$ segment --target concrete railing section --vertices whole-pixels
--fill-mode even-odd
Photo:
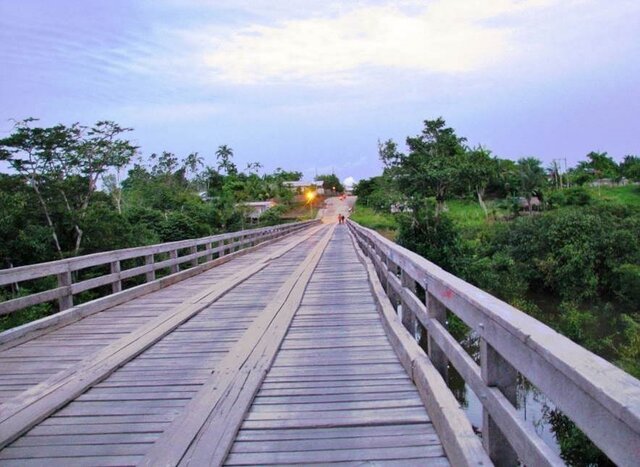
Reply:
[[[237,252],[297,231],[320,222],[315,220],[233,232],[200,238],[104,252],[61,260],[0,270],[0,287],[55,276],[54,286],[47,290],[7,300],[0,303],[0,315],[4,315],[45,302],[57,301],[60,313],[40,320],[42,325],[60,324],[60,320],[70,319],[70,309],[82,307],[81,317],[107,308],[187,278],[225,261],[227,256],[232,256]],[[110,285],[111,295],[74,307],[74,295],[93,289]],[[144,283],[123,291],[123,280],[141,276]],[[21,334],[23,330],[18,328],[0,334],[0,344]],[[78,271],[97,267],[89,279],[73,281]],[[170,273],[160,279],[156,279],[156,272],[163,269]],[[123,268],[123,261],[128,261],[133,267]],[[27,327],[30,331],[39,325],[30,323]],[[78,310],[74,310],[73,315],[78,318]]]
[[[496,465],[516,465],[518,460],[526,465],[563,465],[562,461],[515,409],[518,372],[538,388],[592,440],[612,460],[619,465],[636,465],[640,456],[640,381],[554,331],[547,326],[508,304],[447,272],[420,256],[388,240],[371,230],[349,220],[348,225],[363,250],[373,262],[378,276],[391,302],[401,316],[402,322],[412,336],[422,336],[421,342],[433,364],[446,381],[448,365],[452,365],[478,397],[483,407],[482,444]],[[480,338],[480,365],[473,359],[447,330],[447,310],[461,319]]]

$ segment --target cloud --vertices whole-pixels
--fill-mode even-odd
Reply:
[[[348,176],[343,180],[342,184],[349,189],[353,187],[353,186],[356,182],[355,178],[352,176]]]
[[[558,0],[437,0],[428,3],[409,1],[345,8],[327,7],[327,12],[302,18],[274,20],[273,24],[263,23],[246,24],[234,28],[204,27],[178,32],[195,54],[191,59],[203,64],[207,71],[208,79],[235,84],[267,84],[296,82],[313,84],[357,83],[365,71],[380,69],[451,74],[466,73],[486,68],[499,61],[504,60],[513,49],[510,42],[512,32],[510,28],[493,20],[550,5]]]

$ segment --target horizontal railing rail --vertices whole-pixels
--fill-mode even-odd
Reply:
[[[145,283],[156,280],[156,272],[162,269],[168,269],[170,274],[177,274],[186,262],[190,267],[209,262],[226,254],[276,238],[297,231],[319,221],[313,220],[234,232],[200,238],[104,252],[54,261],[0,270],[0,287],[52,276],[56,276],[56,286],[50,289],[0,302],[0,316],[42,303],[57,300],[59,312],[74,307],[74,296],[82,292],[104,286],[111,286],[111,293],[122,292],[122,281],[138,276],[144,276]],[[109,272],[98,276],[74,282],[74,273],[84,269],[104,266]],[[126,269],[122,269],[122,261],[137,259],[144,264]]]
[[[566,415],[612,460],[619,465],[636,465],[640,455],[640,381],[554,331],[549,327],[493,296],[447,272],[420,256],[350,220],[349,225],[363,251],[371,258],[380,281],[410,334],[426,336],[427,354],[445,380],[450,363],[478,397],[483,407],[482,442],[491,459],[499,465],[516,465],[518,460],[527,465],[559,465],[563,462],[517,411],[515,405],[518,372],[546,395]],[[480,338],[480,366],[447,330],[447,310],[459,317]]]

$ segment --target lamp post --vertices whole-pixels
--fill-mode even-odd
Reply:
[[[309,204],[310,212],[310,218],[312,214],[312,203],[316,196],[316,193],[312,191],[308,191],[306,194],[307,202]]]

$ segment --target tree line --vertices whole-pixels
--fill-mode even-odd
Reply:
[[[384,173],[380,176],[360,181],[357,186],[357,193],[363,203],[382,210],[387,209],[394,203],[412,209],[418,207],[428,198],[435,199],[435,217],[440,215],[448,198],[474,196],[488,218],[489,214],[485,201],[487,194],[493,198],[518,197],[525,198],[528,209],[533,210],[532,198],[536,197],[542,202],[558,203],[558,199],[545,200],[545,195],[555,188],[584,185],[599,179],[607,178],[613,182],[630,181],[640,182],[640,156],[626,155],[619,165],[605,152],[591,152],[576,166],[563,173],[557,159],[545,169],[541,161],[534,157],[525,157],[515,161],[494,156],[491,150],[481,145],[470,147],[466,145],[466,138],[458,136],[453,128],[448,127],[442,118],[424,121],[424,129],[420,135],[406,138],[407,153],[400,152],[397,142],[388,140],[379,144],[379,156],[384,165]]]
[[[281,206],[267,212],[260,219],[262,224],[279,223],[281,214],[293,200],[294,195],[283,182],[300,180],[301,172],[278,169],[271,173],[263,173],[259,162],[250,163],[244,168],[239,168],[234,160],[233,150],[225,144],[215,150],[215,166],[206,166],[200,153],[194,152],[183,157],[164,151],[144,158],[127,136],[133,130],[110,121],[100,121],[91,126],[76,124],[41,127],[34,118],[16,122],[12,134],[0,140],[0,159],[6,168],[0,176],[0,268],[11,267],[101,251],[197,237],[244,228],[248,225],[243,202],[276,199]]]

